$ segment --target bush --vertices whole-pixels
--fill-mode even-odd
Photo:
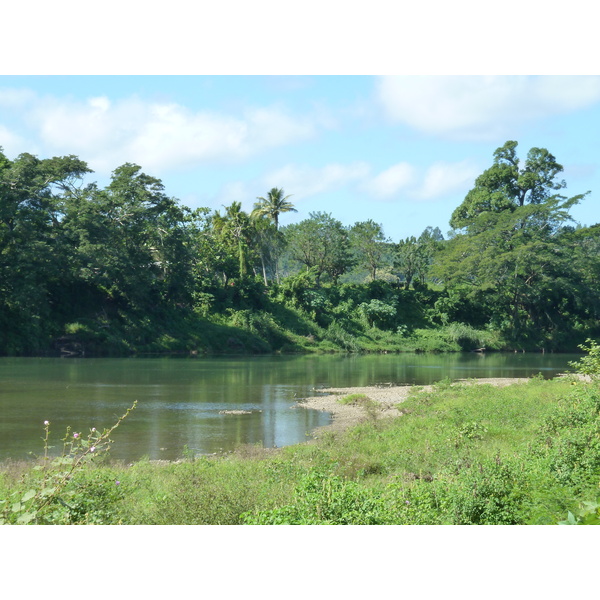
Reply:
[[[395,306],[377,299],[373,299],[368,302],[361,303],[358,307],[360,313],[370,327],[376,326],[382,329],[393,327],[394,321],[397,311]]]
[[[600,473],[600,392],[597,388],[579,384],[571,394],[561,401],[556,411],[546,419],[540,429],[536,454],[547,458],[550,472],[559,484],[571,486],[578,492],[585,490]]]
[[[332,525],[369,525],[391,523],[389,510],[383,496],[358,484],[327,473],[315,470],[308,473],[300,480],[295,492],[295,503],[270,510],[245,513],[241,517],[244,524],[261,525],[290,524],[305,525],[327,524]]]
[[[578,373],[589,376],[593,379],[597,379],[600,378],[600,346],[593,340],[588,338],[585,344],[580,345],[579,348],[589,353],[578,361],[569,363],[571,367],[575,368]]]
[[[325,333],[325,339],[329,340],[341,348],[349,352],[357,353],[361,351],[361,347],[355,338],[342,327],[339,323],[334,320],[327,329]]]
[[[461,476],[454,481],[448,481],[448,507],[449,515],[453,524],[472,524],[505,525],[518,524],[522,522],[521,511],[525,497],[524,490],[524,478],[515,464],[497,458],[485,460],[461,472]]]
[[[98,474],[87,476],[86,469],[100,457],[106,456],[111,444],[110,435],[130,413],[136,406],[137,400],[114,425],[100,433],[94,428],[85,436],[78,432],[72,432],[68,427],[63,440],[63,451],[61,456],[51,459],[49,455],[50,425],[49,421],[44,421],[44,452],[41,465],[33,466],[32,475],[26,482],[26,490],[18,489],[11,494],[12,500],[6,499],[0,501],[0,524],[49,524],[104,523],[115,518],[114,506],[122,497],[116,483]]]

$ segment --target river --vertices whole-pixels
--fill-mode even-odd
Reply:
[[[110,426],[137,399],[138,407],[111,436],[114,442],[111,452],[113,458],[131,461],[143,458],[173,460],[181,457],[186,447],[193,454],[208,454],[230,450],[241,444],[260,444],[266,447],[283,446],[305,441],[313,429],[330,422],[330,415],[293,407],[297,400],[314,394],[314,390],[326,386],[338,387],[386,384],[428,384],[447,378],[528,377],[539,373],[551,377],[568,369],[568,362],[577,359],[577,355],[549,354],[452,353],[448,354],[418,354],[233,357],[229,358],[154,358],[99,359],[0,358],[0,459],[22,459],[43,453],[43,421],[50,420],[51,440],[58,452],[67,426],[86,435],[93,426],[100,430]],[[244,411],[240,414],[227,414],[222,411]]]

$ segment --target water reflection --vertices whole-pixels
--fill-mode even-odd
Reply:
[[[404,354],[400,355],[269,357],[243,358],[181,359],[0,359],[0,458],[25,458],[30,451],[41,453],[42,422],[49,419],[55,443],[63,435],[67,424],[80,431],[111,426],[136,399],[139,406],[114,434],[113,457],[134,461],[142,457],[173,459],[180,457],[185,446],[198,453],[211,453],[231,449],[240,444],[259,444],[269,447],[287,445],[304,441],[308,432],[329,422],[329,416],[318,412],[291,408],[298,399],[310,395],[315,388],[330,386],[359,386],[379,384],[428,384],[444,378],[528,377],[542,372],[547,378],[565,370],[573,355],[509,354],[449,354],[443,355]],[[228,410],[244,411],[249,414],[222,414]]]

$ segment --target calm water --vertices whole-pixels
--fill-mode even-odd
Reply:
[[[51,438],[58,447],[68,424],[76,431],[108,428],[137,399],[138,407],[114,433],[113,457],[130,461],[146,456],[152,459],[177,459],[186,445],[194,453],[205,454],[232,449],[242,443],[261,444],[267,447],[288,445],[305,441],[310,430],[330,422],[330,415],[292,407],[298,399],[312,395],[314,388],[329,386],[358,386],[380,384],[427,384],[446,378],[526,377],[541,373],[548,377],[564,372],[575,355],[555,354],[469,354],[435,355],[413,354],[390,355],[172,359],[94,359],[0,358],[0,458],[27,458],[30,452],[42,454],[43,420],[51,421]],[[242,415],[220,414],[224,410],[252,411]]]

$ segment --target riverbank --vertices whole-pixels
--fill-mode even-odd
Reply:
[[[332,423],[318,428],[312,433],[316,440],[323,432],[342,432],[371,418],[363,405],[357,404],[347,404],[339,402],[342,397],[356,394],[363,395],[376,404],[376,418],[391,418],[400,416],[404,413],[401,404],[412,395],[421,392],[431,392],[436,387],[432,385],[419,386],[405,385],[385,386],[348,387],[340,388],[323,388],[318,390],[318,394],[301,400],[294,407],[309,409],[330,413],[332,417]],[[465,385],[491,385],[495,387],[505,387],[510,385],[527,383],[529,378],[484,378],[482,379],[459,380],[455,383],[461,383]]]
[[[243,445],[237,451],[221,455],[192,457],[158,464],[147,460],[125,465],[99,462],[71,471],[65,480],[63,463],[53,463],[45,473],[33,468],[22,473],[0,472],[0,519],[7,523],[34,522],[41,524],[397,524],[555,524],[567,518],[569,511],[577,519],[583,502],[596,499],[600,469],[600,448],[594,442],[599,420],[600,387],[571,378],[533,378],[445,381],[429,386],[389,386],[315,389],[315,395],[302,401],[297,407],[329,411],[334,415],[332,431],[320,429],[310,442],[266,451],[259,446]],[[60,497],[49,503],[47,480],[61,480]]]

